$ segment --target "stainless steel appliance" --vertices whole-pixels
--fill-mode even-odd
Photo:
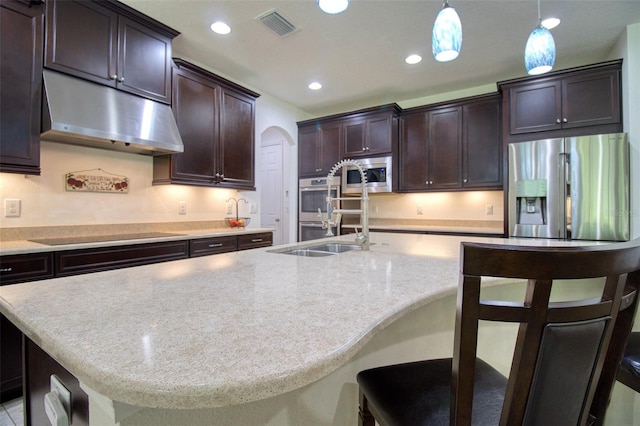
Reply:
[[[387,193],[392,192],[392,156],[374,158],[360,159],[355,160],[362,166],[366,174],[367,180],[367,189],[368,193]],[[342,180],[342,194],[359,194],[362,192],[361,175],[357,167],[353,165],[348,165],[343,169]]]
[[[509,235],[521,237],[550,238],[586,240],[626,241],[630,239],[629,162],[629,146],[627,135],[622,133],[551,139],[509,144],[509,172],[508,205]]]
[[[298,214],[299,226],[298,241],[305,241],[324,237],[327,231],[326,229],[322,229],[322,223],[318,211],[326,212],[327,206],[327,200],[326,202],[328,188],[327,177],[315,178],[300,179],[299,184],[299,210]],[[334,184],[331,191],[331,198],[340,198],[340,185]],[[340,235],[339,227],[332,227],[333,235]],[[334,208],[340,209],[339,200],[334,202]]]

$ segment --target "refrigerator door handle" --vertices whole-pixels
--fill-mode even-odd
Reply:
[[[559,153],[560,161],[560,169],[562,178],[558,180],[560,186],[559,197],[560,199],[558,205],[562,207],[558,210],[560,227],[559,232],[559,238],[564,239],[569,239],[571,236],[570,232],[571,224],[570,188],[570,153]]]

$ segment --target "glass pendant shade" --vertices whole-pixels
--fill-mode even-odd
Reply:
[[[340,13],[347,9],[349,4],[349,0],[318,0],[318,5],[325,13],[334,14]]]
[[[525,49],[525,63],[528,74],[533,75],[537,75],[545,73],[551,70],[554,64],[556,51],[555,47],[555,43],[550,31],[539,24],[531,33],[527,41]]]
[[[450,61],[458,57],[461,48],[462,38],[462,33],[461,22],[456,11],[445,2],[444,6],[437,16],[434,24],[432,36],[432,50],[434,57],[437,61],[443,62]]]

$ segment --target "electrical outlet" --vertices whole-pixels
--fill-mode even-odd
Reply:
[[[231,204],[230,202],[226,204],[226,214],[228,215],[232,214],[232,202]]]
[[[186,201],[179,201],[178,206],[178,213],[181,215],[186,215],[187,213],[187,208]]]
[[[485,213],[487,215],[493,215],[493,205],[491,204],[487,205],[486,204]]]
[[[419,204],[417,206],[417,214],[419,215],[423,215],[423,205]]]
[[[5,199],[5,217],[20,217],[21,213],[21,200],[19,199]]]
[[[252,214],[256,214],[257,212],[257,204],[255,203],[251,203],[250,208],[250,213]]]

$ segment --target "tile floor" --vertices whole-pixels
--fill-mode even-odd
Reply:
[[[22,399],[20,398],[0,404],[0,426],[21,426],[24,424],[23,417],[23,406]]]

